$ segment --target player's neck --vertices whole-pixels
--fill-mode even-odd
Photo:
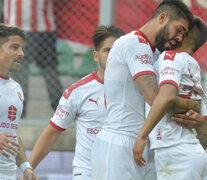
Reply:
[[[194,52],[192,48],[193,47],[191,47],[188,45],[185,46],[183,43],[182,47],[176,48],[177,51],[184,51],[188,53],[189,55],[193,56]]]
[[[149,22],[145,24],[145,25],[140,28],[140,29],[145,35],[150,42],[153,47],[155,46],[155,38],[156,34],[156,30],[155,26],[156,28],[154,21],[149,21]]]
[[[98,78],[100,78],[103,82],[104,80],[104,69],[103,69],[99,67],[98,72],[97,70],[97,74]]]
[[[5,71],[5,68],[4,70],[1,66],[0,69],[0,75],[3,76],[8,77],[9,76],[9,72],[7,71]]]

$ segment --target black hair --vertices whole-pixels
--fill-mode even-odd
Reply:
[[[205,23],[200,17],[196,16],[194,16],[193,22],[193,26],[191,30],[190,29],[188,36],[190,37],[187,37],[188,44],[194,46],[194,52],[198,50],[207,40],[207,27]]]
[[[156,17],[162,13],[167,13],[170,20],[180,20],[178,19],[183,18],[189,22],[189,30],[192,26],[193,20],[193,16],[186,4],[184,3],[180,0],[163,0],[158,6],[154,12],[151,18],[152,19]]]

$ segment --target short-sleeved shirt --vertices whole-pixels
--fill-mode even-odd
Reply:
[[[24,100],[22,89],[19,84],[12,79],[13,78],[5,77],[0,75],[0,134],[3,133],[10,133],[14,135],[18,136],[18,132],[19,122],[22,112],[23,106],[23,98]],[[0,155],[0,179],[2,178],[14,180],[16,179],[16,156],[9,154],[10,155],[9,159],[1,154]],[[11,140],[15,140],[18,144],[18,137],[16,138],[11,138]]]
[[[143,124],[145,118],[144,115],[144,99],[135,81],[135,79],[139,76],[148,74],[155,75],[153,67],[153,63],[155,58],[155,50],[150,43],[144,34],[140,31],[132,31],[132,32],[119,38],[113,45],[112,49],[110,51],[107,61],[104,80],[104,89],[105,93],[107,110],[106,114],[106,118],[104,121],[102,129],[112,132],[133,137],[137,137],[137,135]]]
[[[97,70],[91,74],[83,78],[65,90],[59,102],[59,104],[50,122],[51,125],[59,130],[63,131],[69,127],[75,122],[76,128],[76,139],[75,156],[73,162],[73,167],[80,167],[86,169],[91,170],[91,148],[93,143],[96,136],[99,132],[101,128],[101,124],[105,116],[104,94],[103,81],[99,79],[97,75]]]
[[[173,84],[178,90],[178,95],[182,97],[187,98],[194,100],[201,100],[204,95],[205,94],[201,85],[200,67],[196,60],[186,52],[170,51],[164,51],[160,56],[158,60],[154,66],[159,75],[159,87],[166,83]],[[156,126],[150,134],[151,149],[155,149],[153,148],[167,147],[184,143],[199,143],[199,142],[192,130],[183,127],[175,124],[170,118],[170,114],[168,112]],[[202,111],[202,115],[206,117],[206,111],[203,107]]]

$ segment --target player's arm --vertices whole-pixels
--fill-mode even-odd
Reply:
[[[170,109],[170,111],[172,114],[181,113],[186,113],[189,109],[190,111],[190,109],[195,111],[199,113],[201,108],[201,101],[193,100],[176,96],[176,97],[173,104]]]
[[[187,113],[183,114],[176,114],[171,117],[172,120],[177,124],[186,128],[190,129],[199,127],[203,125],[204,121],[205,120],[203,116],[196,112],[192,110],[189,110]]]
[[[196,128],[197,136],[197,137],[199,140],[201,144],[206,151],[207,147],[207,116],[203,117],[204,119],[204,124],[203,122],[202,126]]]
[[[201,144],[206,151],[207,149],[207,105],[205,103],[205,99],[207,98],[203,97],[201,108],[201,114],[203,115],[204,123],[202,125],[195,128],[197,133],[197,137],[200,141]]]
[[[142,155],[143,151],[145,146],[146,140],[148,136],[151,131],[161,119],[165,114],[173,103],[176,97],[177,92],[177,88],[174,85],[170,84],[163,84],[160,88],[159,92],[152,105],[151,109],[147,118],[142,128],[136,141],[133,149],[133,153],[134,159],[137,165],[142,166],[140,167],[144,166],[146,161],[145,160]]]
[[[35,169],[37,165],[41,162],[41,160],[45,158],[45,157],[49,152],[53,146],[56,141],[59,137],[62,131],[57,130],[57,129],[50,125],[48,125],[45,129],[42,134],[38,139],[33,148],[30,158],[30,163],[33,168],[34,169]]]
[[[162,118],[166,113],[173,103],[176,96],[177,90],[175,86],[171,84],[163,84],[160,88],[159,92],[153,103],[149,114],[144,124],[144,125],[139,134],[140,137],[142,137],[146,138],[151,131]]]
[[[147,74],[146,75],[142,75],[137,77],[135,80],[135,81],[139,88],[146,102],[151,106],[156,96],[157,96],[158,90],[157,80],[155,75]]]
[[[21,138],[18,138],[19,146],[18,153],[16,157],[16,164],[21,170],[23,174],[24,175],[20,178],[23,180],[25,179],[38,180],[37,176],[33,173],[33,170],[29,163],[24,150],[23,144]]]

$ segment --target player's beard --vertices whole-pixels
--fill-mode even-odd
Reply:
[[[173,50],[182,45],[183,44],[179,42],[174,38],[170,39],[169,36],[169,26],[167,23],[167,25],[160,29],[156,35],[155,42],[155,47],[161,52],[165,51],[166,50]],[[174,45],[170,42],[172,41],[177,42]],[[168,45],[167,47],[167,43],[171,46],[169,47]]]
[[[164,52],[163,51],[168,49],[165,48],[165,44],[169,39],[169,34],[168,25],[164,26],[164,27],[160,29],[156,35],[155,40],[155,46],[160,52]]]

